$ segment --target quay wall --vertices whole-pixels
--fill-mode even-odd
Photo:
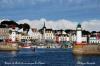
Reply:
[[[100,45],[74,45],[73,48],[73,50],[72,50],[74,54],[99,54],[100,56]]]

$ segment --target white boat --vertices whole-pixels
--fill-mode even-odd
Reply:
[[[38,46],[36,47],[38,48],[48,48],[45,46],[40,46],[42,45]]]
[[[61,44],[54,44],[55,46],[55,48],[61,48]]]
[[[25,46],[21,48],[27,48],[28,49],[32,47],[30,46]]]

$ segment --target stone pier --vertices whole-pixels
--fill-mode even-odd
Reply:
[[[100,55],[100,45],[95,45],[88,44],[84,45],[74,45],[73,48],[73,54],[78,55],[91,54],[95,54]]]

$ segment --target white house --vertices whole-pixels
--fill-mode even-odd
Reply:
[[[0,28],[0,41],[5,41],[3,40],[9,39],[9,29],[7,28]]]
[[[69,41],[69,35],[63,30],[57,30],[55,34],[55,38],[54,41],[57,42]]]
[[[32,28],[31,30],[32,32],[31,37],[32,35],[33,39],[37,39],[41,41],[42,37],[42,34],[40,33],[39,32],[36,28]]]
[[[53,40],[54,38],[54,33],[52,29],[47,29],[45,25],[45,21],[44,24],[43,28],[38,31],[41,33],[42,37],[42,39],[47,40]]]
[[[14,26],[13,28],[13,24],[11,28],[8,29],[12,32],[11,33],[9,37],[10,38],[12,42],[16,42],[16,37],[17,33],[16,35],[17,28]]]
[[[92,44],[99,44],[100,42],[100,37],[97,35],[91,35],[89,38],[89,43]]]

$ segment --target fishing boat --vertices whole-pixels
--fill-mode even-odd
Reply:
[[[19,46],[21,48],[27,48],[28,49],[32,47],[32,46],[31,42],[21,42]]]
[[[21,45],[20,48],[28,48],[26,49],[31,48],[31,44],[25,43]]]
[[[55,48],[61,48],[61,44],[55,43],[54,46],[55,44]]]

